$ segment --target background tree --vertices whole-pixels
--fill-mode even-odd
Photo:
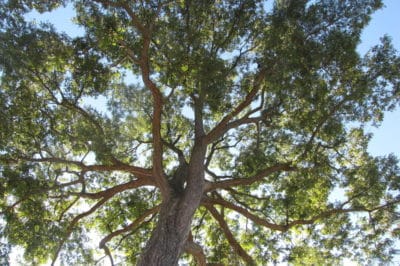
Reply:
[[[26,261],[36,264],[59,260],[69,265],[92,264],[99,257],[87,240],[93,232],[102,235],[98,243],[112,264],[176,265],[181,257],[195,264],[264,265],[268,262],[315,263],[337,263],[345,256],[361,262],[373,259],[389,262],[393,254],[393,243],[400,233],[397,228],[400,181],[397,159],[392,156],[374,158],[367,153],[368,135],[363,131],[364,124],[381,122],[384,111],[391,110],[398,104],[400,85],[400,60],[386,36],[362,58],[356,51],[362,29],[367,25],[371,14],[383,6],[380,0],[275,1],[270,9],[266,1],[141,1],[103,0],[81,1],[0,1],[1,106],[0,155],[1,235],[11,245],[24,247]],[[35,25],[24,20],[24,14],[33,9],[43,12],[71,3],[76,11],[76,22],[86,31],[83,36],[73,37],[59,33],[49,24]],[[96,109],[86,103],[97,96],[107,98],[107,108]],[[135,76],[137,84],[129,84],[123,73]],[[1,253],[8,254],[9,245],[1,245]]]

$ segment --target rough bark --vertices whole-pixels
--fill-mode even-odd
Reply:
[[[185,224],[180,221],[179,213],[182,211],[181,206],[181,197],[171,197],[170,199],[162,204],[156,228],[155,228],[138,264],[139,266],[158,265],[177,265],[189,232],[190,226],[190,221]]]
[[[195,212],[199,206],[203,195],[204,185],[204,160],[206,148],[200,143],[194,147],[189,165],[186,188],[182,194],[176,194],[172,189],[169,197],[163,199],[156,228],[153,230],[152,235],[145,248],[138,264],[140,266],[146,266],[150,265],[155,266],[169,266],[178,265],[178,261],[180,256],[184,250],[190,231],[192,219]]]
[[[153,230],[152,235],[145,248],[138,264],[140,266],[145,266],[152,265],[156,266],[169,265],[178,265],[178,261],[185,247],[190,231],[192,218],[196,209],[199,207],[200,199],[188,203],[183,196],[178,196],[174,195],[162,204],[156,228]]]

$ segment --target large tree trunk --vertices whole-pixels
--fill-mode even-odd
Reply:
[[[199,206],[203,195],[204,179],[204,161],[205,147],[196,147],[193,151],[191,161],[189,165],[187,180],[187,184],[182,194],[171,193],[169,197],[164,199],[164,202],[162,203],[156,227],[141,256],[138,266],[173,266],[178,264],[178,261],[188,238],[194,213]]]
[[[153,232],[151,238],[149,240],[138,265],[142,266],[157,265],[169,265],[173,266],[178,264],[178,261],[189,234],[191,223],[191,219],[187,220],[181,218],[189,215],[192,217],[194,212],[197,206],[188,206],[183,203],[183,197],[171,197],[167,202],[163,203],[159,214],[157,226]]]

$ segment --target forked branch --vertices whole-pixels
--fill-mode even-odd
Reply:
[[[222,136],[226,132],[229,122],[236,116],[252,103],[255,97],[260,90],[262,86],[262,81],[265,77],[267,73],[265,68],[259,70],[259,71],[256,75],[253,83],[253,87],[242,102],[238,105],[217,124],[211,131],[207,134],[205,139],[206,143],[211,143]]]
[[[124,1],[117,1],[117,2],[105,0],[93,0],[107,6],[112,6],[116,8],[120,8],[127,13],[133,25],[141,35],[143,42],[141,49],[141,53],[137,58],[132,51],[128,49],[128,56],[140,66],[142,80],[144,84],[151,92],[153,100],[152,133],[153,157],[153,177],[159,188],[163,197],[167,197],[169,194],[168,184],[166,176],[164,175],[162,162],[163,160],[163,148],[161,134],[161,126],[163,103],[163,97],[161,92],[150,76],[151,71],[150,68],[150,57],[149,53],[151,41],[152,29],[156,20],[156,17],[160,10],[161,4],[159,5],[151,24],[147,25],[143,24],[128,2]]]

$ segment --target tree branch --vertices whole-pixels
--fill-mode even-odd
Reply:
[[[254,123],[252,124],[256,124],[262,120],[263,118],[262,116],[254,117],[250,117],[246,116],[239,119],[233,121],[225,125],[226,126],[221,129],[221,134],[223,134],[230,130],[231,129],[236,128],[242,125]]]
[[[103,248],[106,254],[106,256],[107,256],[109,257],[111,266],[114,266],[115,265],[114,262],[110,249],[106,246],[103,247]]]
[[[163,197],[168,197],[169,193],[169,187],[167,179],[163,171],[162,159],[163,153],[161,133],[161,126],[163,103],[162,94],[156,84],[150,79],[150,66],[149,51],[150,47],[152,30],[154,22],[149,26],[144,25],[133,11],[126,1],[118,2],[103,0],[94,0],[95,2],[123,9],[129,16],[133,25],[140,33],[143,39],[143,44],[140,56],[137,60],[133,53],[128,54],[134,62],[139,64],[141,71],[142,80],[146,87],[151,91],[153,100],[152,134],[153,138],[152,144],[153,146],[153,176],[160,190]],[[157,15],[162,4],[160,4],[156,13]],[[134,51],[128,50],[132,52]]]
[[[88,216],[94,212],[106,202],[110,197],[104,197],[99,201],[91,208],[89,210],[78,215],[72,220],[67,228],[65,235],[63,239],[60,243],[58,248],[56,251],[52,260],[51,266],[54,266],[57,259],[62,248],[62,247],[71,234],[73,230],[73,229],[80,220],[85,217]]]
[[[151,182],[148,182],[149,180],[140,179],[136,179],[123,184],[117,185],[108,189],[98,192],[91,193],[87,192],[79,192],[75,193],[71,192],[68,194],[84,197],[84,198],[97,199],[105,197],[111,197],[116,194],[125,191],[125,190],[137,188],[142,186],[151,185],[155,185]]]
[[[149,216],[159,211],[160,209],[160,205],[158,205],[146,211],[133,222],[127,226],[121,229],[115,231],[111,233],[102,239],[99,244],[99,247],[104,249],[106,247],[106,243],[110,241],[111,239],[124,233],[132,230],[137,227]]]
[[[224,189],[236,186],[241,186],[250,185],[256,182],[260,181],[265,177],[274,173],[282,171],[293,171],[297,169],[289,164],[291,163],[279,163],[277,164],[269,167],[263,170],[262,170],[253,176],[248,178],[238,178],[232,179],[216,182],[208,182],[206,186],[205,187],[205,192],[208,192],[219,189]]]
[[[18,156],[15,158],[10,159],[8,158],[0,157],[0,161],[4,162],[8,164],[15,164],[20,161],[42,163],[49,163],[69,165],[77,167],[83,171],[95,171],[99,172],[112,171],[119,171],[131,173],[139,178],[148,179],[152,179],[152,170],[144,168],[133,166],[123,163],[119,161],[115,161],[113,165],[87,165],[80,161],[66,159],[54,157],[31,158],[26,156]]]
[[[364,207],[352,208],[345,209],[341,208],[333,209],[322,212],[309,219],[302,219],[294,220],[284,225],[282,225],[271,223],[251,213],[246,209],[236,205],[232,203],[221,198],[207,198],[209,197],[203,199],[203,204],[208,208],[207,206],[217,204],[225,207],[229,209],[233,210],[254,222],[259,225],[274,230],[278,231],[285,232],[291,228],[298,225],[306,225],[313,224],[319,220],[328,218],[334,215],[345,213],[364,212],[368,212],[370,213],[382,209],[384,209],[392,205],[400,203],[400,199],[389,202],[369,209]]]
[[[262,68],[257,74],[254,81],[253,85],[253,89],[247,94],[245,98],[232,112],[227,115],[206,135],[205,141],[207,144],[214,141],[223,135],[226,131],[227,126],[230,121],[248,106],[249,106],[261,88],[262,81],[267,73],[266,69]]]
[[[292,221],[286,225],[287,230],[288,229],[294,226],[299,225],[306,225],[315,223],[318,220],[328,218],[331,216],[338,214],[346,213],[363,212],[367,212],[369,213],[374,212],[378,210],[384,209],[395,204],[396,204],[400,203],[400,199],[396,199],[398,200],[391,201],[381,205],[371,208],[361,207],[344,209],[342,208],[333,209],[325,211],[309,219],[301,219]]]
[[[150,66],[149,51],[151,40],[151,33],[150,29],[146,29],[139,21],[136,16],[126,3],[122,3],[123,7],[129,15],[134,25],[140,32],[142,34],[143,42],[142,52],[140,56],[140,67],[142,74],[142,80],[146,87],[151,91],[153,99],[153,112],[152,123],[153,149],[153,172],[156,182],[159,186],[161,193],[164,197],[169,194],[168,183],[163,171],[162,160],[163,149],[162,149],[161,126],[163,102],[161,93],[159,89],[150,77]]]
[[[74,103],[72,103],[66,99],[64,98],[63,98],[60,104],[59,104],[67,109],[72,110],[74,110],[80,114],[92,124],[94,125],[96,129],[101,135],[101,136],[105,137],[104,129],[103,128],[98,121],[96,121],[94,117],[86,110],[79,106]]]
[[[203,201],[206,204],[217,204],[225,207],[235,211],[240,214],[257,224],[263,226],[272,230],[283,231],[287,231],[286,226],[271,223],[251,213],[246,209],[236,205],[221,198],[210,198],[206,197]]]
[[[178,156],[178,160],[180,164],[186,163],[185,155],[184,155],[183,151],[176,147],[174,144],[175,143],[179,140],[179,136],[176,142],[172,143],[171,143],[167,141],[163,140],[163,144],[173,151]]]
[[[190,233],[189,237],[185,244],[184,249],[185,252],[190,254],[195,258],[197,262],[197,266],[206,266],[206,257],[204,253],[203,248],[198,244],[193,241],[193,237],[191,233]]]
[[[256,265],[254,261],[250,255],[245,251],[237,241],[232,233],[223,217],[215,208],[215,207],[210,204],[205,204],[205,206],[209,211],[214,218],[216,220],[223,231],[229,243],[233,249],[247,264],[248,265]]]

